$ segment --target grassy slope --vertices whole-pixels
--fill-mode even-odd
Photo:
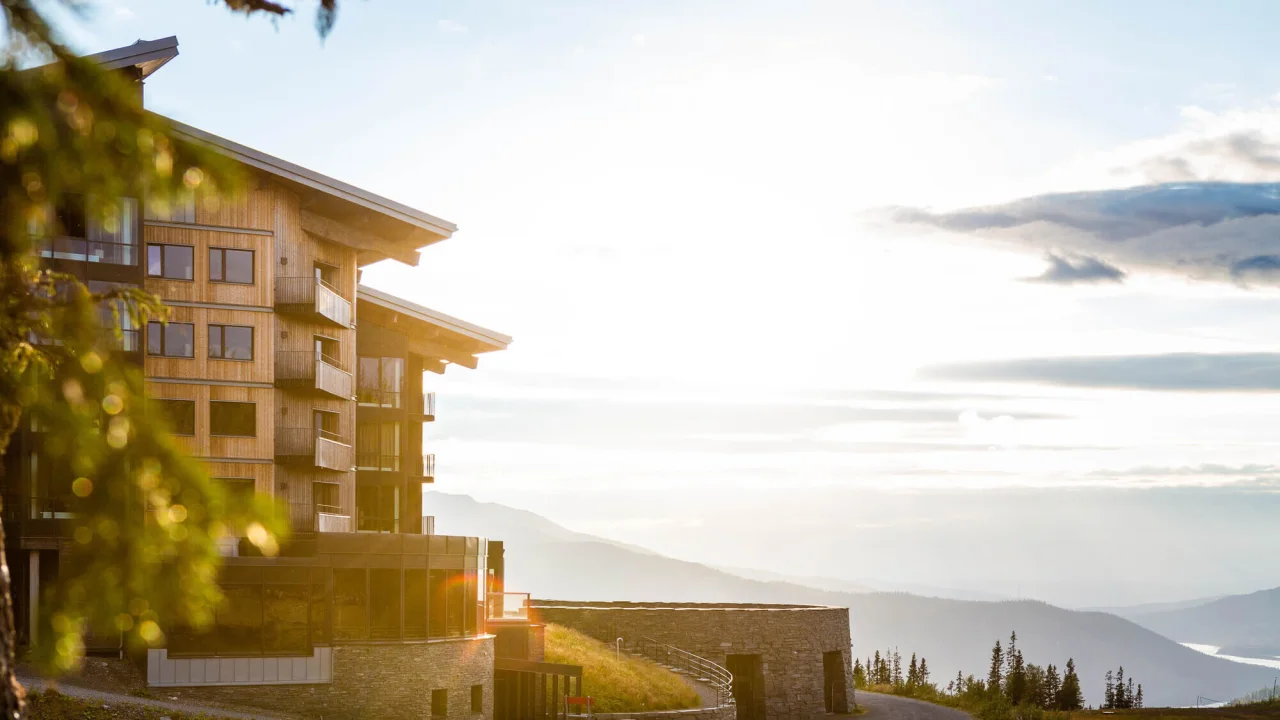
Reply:
[[[202,714],[195,715],[171,710],[119,703],[83,700],[55,692],[35,692],[28,696],[28,717],[32,720],[160,720],[165,717],[174,720],[215,720],[214,716]]]
[[[580,665],[584,668],[583,686],[585,694],[594,698],[593,702],[596,712],[635,712],[647,710],[668,710],[694,708],[701,706],[699,696],[681,677],[650,662],[623,654],[620,662],[616,660],[614,648],[566,627],[550,624],[546,628],[546,662]]]

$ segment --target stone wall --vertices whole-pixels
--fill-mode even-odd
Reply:
[[[327,684],[301,685],[249,685],[183,688],[177,693],[183,698],[247,706],[325,720],[421,720],[431,718],[432,689],[448,690],[447,720],[491,720],[493,716],[493,674],[494,656],[492,635],[476,638],[410,643],[369,643],[336,645],[332,647],[332,681]],[[483,685],[483,712],[471,713],[471,687]]]
[[[569,626],[608,644],[621,636],[628,645],[639,644],[645,636],[727,666],[727,655],[760,655],[763,664],[765,720],[808,720],[825,714],[823,652],[841,652],[845,687],[850,706],[853,702],[852,664],[848,610],[844,608],[791,605],[591,602],[535,600],[533,604],[537,621]]]

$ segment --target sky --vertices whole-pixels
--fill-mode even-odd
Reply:
[[[419,268],[381,264],[365,271],[366,283],[515,337],[511,349],[432,381],[440,411],[427,436],[438,461],[437,488],[533,510],[569,527],[711,564],[860,580],[885,588],[929,586],[1087,606],[1182,600],[1280,586],[1279,332],[1280,148],[1280,66],[1274,41],[1280,7],[1266,2],[649,2],[342,2],[335,30],[321,43],[306,2],[294,18],[247,20],[196,0],[100,0],[92,17],[62,23],[70,43],[86,52],[177,34],[181,55],[147,82],[151,109],[458,223],[459,233],[425,252]]]

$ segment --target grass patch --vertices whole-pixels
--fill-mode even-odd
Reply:
[[[547,662],[583,665],[583,693],[594,698],[593,705],[596,712],[631,712],[688,709],[701,707],[699,695],[680,676],[646,660],[629,656],[624,651],[620,661],[616,659],[613,647],[566,627],[548,623],[546,627],[545,657]]]

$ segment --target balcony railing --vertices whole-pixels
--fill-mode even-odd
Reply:
[[[357,403],[362,406],[387,408],[396,409],[401,407],[401,393],[399,392],[361,386],[357,390]]]
[[[320,392],[343,399],[350,399],[352,395],[352,376],[337,359],[311,350],[300,351],[278,351],[276,355],[275,380],[278,387]]]
[[[278,311],[302,315],[319,322],[326,322],[342,327],[350,327],[353,316],[351,302],[342,296],[337,289],[317,278],[309,276],[302,277],[275,277],[275,304]]]
[[[90,240],[84,238],[66,237],[57,237],[40,240],[37,245],[41,257],[55,259],[132,266],[137,264],[139,256],[139,246],[135,244]]]
[[[288,506],[290,525],[292,531],[306,533],[319,532],[324,533],[351,532],[351,519],[349,515],[343,513],[340,507],[321,504],[316,504],[301,502],[290,502]]]
[[[358,470],[398,472],[402,467],[402,459],[400,455],[359,452],[356,455],[356,466]]]
[[[435,458],[434,454],[422,454],[422,455],[411,459],[411,466],[409,470],[409,476],[422,482],[434,482],[435,474]]]
[[[275,432],[275,454],[278,462],[337,471],[350,471],[353,466],[353,452],[349,439],[336,433],[310,428],[278,428]]]
[[[530,619],[529,613],[530,605],[530,593],[522,593],[504,592],[502,593],[489,593],[486,612],[487,619],[491,621],[526,621]]]
[[[414,395],[411,399],[410,414],[416,419],[420,419],[426,422],[435,421],[436,399],[435,392],[426,392],[419,395]]]

